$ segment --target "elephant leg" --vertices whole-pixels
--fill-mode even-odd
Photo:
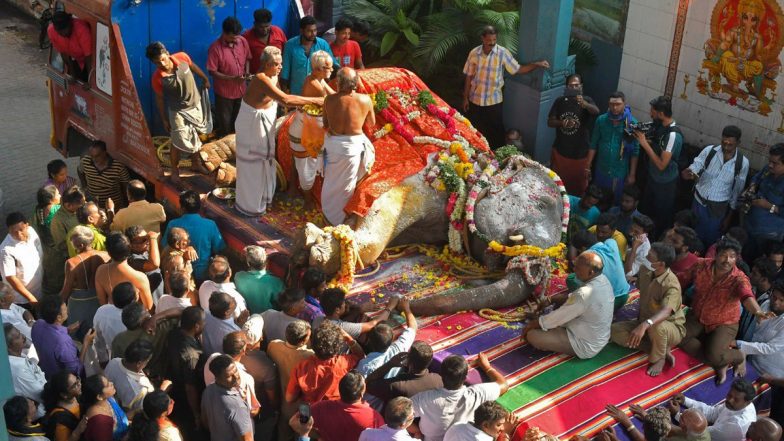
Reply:
[[[455,292],[448,292],[411,301],[411,308],[413,313],[418,316],[431,316],[443,314],[449,314],[467,310],[478,310],[484,308],[498,309],[519,304],[526,300],[534,290],[533,286],[526,284],[521,273],[517,271],[512,271],[499,281],[487,285]]]

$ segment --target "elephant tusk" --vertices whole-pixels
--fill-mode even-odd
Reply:
[[[513,241],[514,242],[522,242],[524,239],[524,235],[520,234],[516,235],[509,236],[509,240]]]

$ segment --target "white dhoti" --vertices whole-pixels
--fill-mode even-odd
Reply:
[[[256,109],[242,101],[235,124],[236,134],[236,163],[237,167],[236,200],[235,208],[247,215],[257,216],[265,213],[267,204],[272,201],[276,187],[275,134],[275,128],[274,124],[277,111],[277,102],[266,109]]]
[[[357,182],[370,170],[375,160],[375,151],[373,145],[365,135],[337,135],[327,134],[324,143],[324,178],[321,196],[322,211],[327,220],[333,225],[341,224],[345,220],[346,216],[344,209],[355,190]]]
[[[304,191],[308,191],[312,189],[319,167],[320,162],[324,160],[320,155],[314,157],[302,146],[302,139],[303,120],[305,115],[303,111],[297,110],[289,127],[289,138],[295,166],[297,171],[299,184],[300,188]],[[318,122],[320,127],[323,127],[323,117],[315,117]]]

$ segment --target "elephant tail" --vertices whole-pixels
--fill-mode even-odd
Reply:
[[[520,271],[509,271],[505,277],[493,283],[456,292],[450,291],[427,297],[411,300],[411,311],[417,316],[431,316],[443,314],[450,314],[468,310],[478,310],[483,308],[498,309],[522,303],[534,292],[535,286],[527,284]]]

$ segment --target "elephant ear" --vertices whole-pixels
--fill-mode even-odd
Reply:
[[[315,245],[319,238],[326,234],[317,226],[311,223],[306,223],[305,227],[297,232],[293,240],[292,255],[295,261],[299,261],[303,266],[309,259],[309,250]]]
[[[320,269],[326,274],[331,275],[339,272],[341,259],[340,252],[340,242],[331,235],[320,230],[321,234],[315,238],[315,241],[310,248],[309,259],[309,266],[315,267]]]

